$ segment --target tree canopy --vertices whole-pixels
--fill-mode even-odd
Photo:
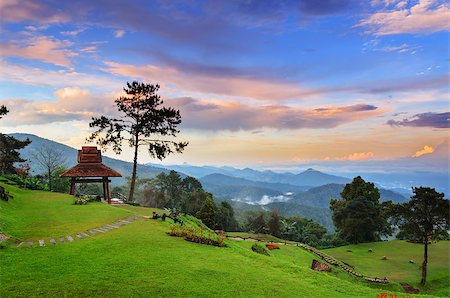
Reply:
[[[380,197],[379,190],[375,187],[373,183],[366,182],[359,176],[354,178],[352,182],[346,185],[341,193],[342,200],[331,199],[330,204],[330,208],[333,213],[332,217],[337,231],[343,238],[352,243],[369,242],[379,240],[382,234],[389,234],[387,219],[383,210],[383,206],[379,201]]]
[[[11,136],[8,136],[4,134],[0,133],[0,174],[6,174],[15,173],[14,163],[19,162],[24,162],[27,160],[22,159],[18,150],[22,149],[32,142],[28,139],[21,141]],[[0,108],[0,119],[10,111],[6,108],[3,104]]]
[[[422,267],[422,277],[421,284],[425,285],[426,281],[428,257],[428,246],[430,239],[438,239],[442,236],[448,238],[450,210],[450,201],[444,198],[444,194],[436,191],[435,189],[427,187],[412,188],[414,194],[409,201],[402,204],[393,205],[392,212],[396,224],[403,233],[417,239],[424,244],[424,255]]]
[[[146,146],[149,154],[153,157],[162,160],[170,154],[175,152],[181,153],[188,144],[187,142],[175,142],[171,138],[176,136],[179,132],[177,128],[181,121],[180,111],[170,107],[163,107],[164,102],[157,93],[160,87],[158,84],[147,84],[134,81],[128,84],[124,89],[126,96],[119,97],[115,101],[119,114],[118,118],[105,116],[97,117],[93,117],[89,126],[93,128],[98,128],[88,138],[89,141],[95,141],[100,147],[105,148],[111,146],[115,153],[120,154],[122,150],[122,144],[124,140],[128,141],[129,146],[134,148],[134,154],[132,176],[128,200],[133,201],[134,192],[136,180],[136,173],[138,157],[138,150],[140,146]]]

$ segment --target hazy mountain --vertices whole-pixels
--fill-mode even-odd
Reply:
[[[329,202],[331,198],[341,199],[340,195],[345,185],[341,184],[329,184],[313,188],[303,192],[295,194],[293,199],[289,202],[293,203],[322,208],[329,208]],[[394,191],[385,189],[379,188],[381,201],[386,201],[391,200],[396,203],[404,202],[408,200],[408,198]]]
[[[235,201],[244,202],[251,204],[267,204],[274,201],[287,201],[291,199],[293,194],[306,190],[303,187],[280,183],[270,183],[253,181],[241,178],[233,177],[222,174],[211,174],[199,179],[205,190],[212,193],[218,199],[223,199]]]
[[[339,184],[346,184],[352,181],[348,178],[326,174],[316,170],[309,168],[309,169],[292,177],[285,182],[296,185],[309,186],[317,186],[334,183]]]
[[[249,168],[239,169],[231,167],[196,166],[184,164],[185,165],[180,165],[160,166],[162,167],[175,170],[197,178],[201,178],[213,174],[222,174],[228,176],[250,180],[259,182],[278,183],[304,187],[313,187],[332,183],[343,184],[350,182],[352,180],[345,177],[327,174],[310,168],[303,172],[296,174],[288,172],[281,173],[270,171],[259,171]]]
[[[27,159],[33,172],[37,174],[44,172],[40,165],[35,160],[33,156],[34,152],[43,146],[50,146],[62,151],[65,167],[73,167],[77,162],[77,149],[70,147],[66,145],[30,134],[15,133],[10,135],[20,140],[29,139],[33,142],[32,143],[20,151],[22,158]],[[125,176],[131,176],[132,170],[132,163],[119,160],[103,156],[102,159],[104,164],[114,169],[124,176],[120,178],[112,178],[111,181],[112,185],[120,185],[125,184]],[[145,165],[138,165],[138,177],[153,177],[162,172],[170,172],[166,169]]]

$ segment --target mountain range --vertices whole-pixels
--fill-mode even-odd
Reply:
[[[151,178],[162,172],[167,173],[171,170],[177,171],[182,177],[189,176],[196,177],[202,184],[205,190],[212,193],[217,200],[229,200],[239,212],[247,210],[275,210],[286,216],[297,215],[314,219],[329,229],[333,229],[329,207],[329,199],[334,198],[340,198],[340,194],[345,184],[351,182],[350,178],[326,173],[310,168],[299,173],[264,171],[260,171],[248,168],[240,169],[229,167],[195,166],[185,164],[168,166],[152,164],[139,164],[138,169],[138,177],[143,178]],[[23,140],[28,138],[32,141],[30,145],[20,151],[23,158],[29,160],[32,170],[36,175],[44,171],[34,159],[34,152],[43,146],[51,146],[62,152],[66,167],[70,167],[76,164],[77,154],[77,149],[53,141],[29,134],[9,134],[15,138]],[[122,185],[126,182],[124,177],[131,175],[132,163],[103,156],[103,163],[123,174],[122,178],[112,179],[112,185]],[[396,202],[405,202],[410,195],[409,191],[403,188],[395,189],[384,189],[377,184],[380,190],[381,200],[392,200]]]

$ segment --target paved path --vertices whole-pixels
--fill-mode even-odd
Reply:
[[[142,216],[131,216],[126,218],[118,220],[118,221],[98,227],[93,228],[83,231],[69,235],[59,237],[49,238],[46,243],[45,239],[38,240],[39,247],[45,247],[43,246],[49,245],[53,245],[72,242],[76,240],[80,240],[93,237],[94,235],[99,234],[106,233],[113,230],[117,229],[123,226],[131,223],[137,220],[142,218]],[[21,247],[26,245],[31,248],[32,247],[38,247],[33,241],[25,241],[18,244],[17,247]]]
[[[285,243],[270,242],[262,240],[257,240],[252,238],[234,237],[228,237],[226,238],[232,240],[256,241],[260,242],[275,243],[273,244],[292,246],[300,247],[320,257],[324,261],[345,271],[357,277],[362,278],[370,282],[387,284],[389,282],[387,278],[368,277],[354,271],[353,269],[346,265],[341,261],[339,261],[332,257],[312,247],[302,243],[291,243],[283,242]]]

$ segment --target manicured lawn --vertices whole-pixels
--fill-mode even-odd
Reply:
[[[421,277],[421,269],[423,254],[423,245],[409,243],[405,241],[394,240],[388,241],[345,246],[331,249],[323,250],[326,253],[355,266],[356,271],[372,276],[385,276],[392,281],[408,283],[419,288]],[[450,278],[449,265],[450,241],[440,241],[429,246],[427,285],[421,292],[433,294],[444,297],[450,297]],[[382,256],[386,256],[388,260],[381,260]],[[367,252],[370,247],[374,253]],[[413,260],[414,264],[409,263],[409,260]],[[352,252],[347,252],[347,250],[352,250]]]
[[[65,194],[42,191],[23,190],[17,187],[0,183],[0,184],[15,197],[7,202],[0,200],[0,232],[11,236],[19,240],[35,240],[50,237],[56,237],[63,236],[112,222],[118,219],[124,218],[133,214],[130,210],[112,207],[100,202],[93,202],[86,205],[73,205],[73,197]]]
[[[367,287],[329,274],[312,271],[309,267],[313,257],[309,253],[294,247],[283,247],[279,250],[271,252],[271,257],[259,255],[251,251],[249,242],[228,241],[229,247],[221,248],[190,243],[180,238],[169,237],[166,233],[171,223],[149,220],[140,220],[132,224],[91,239],[77,240],[71,243],[32,248],[9,248],[0,252],[1,261],[0,272],[2,279],[0,290],[0,297],[22,296],[59,296],[90,296],[107,297],[154,296],[171,297],[175,296],[228,297],[232,296],[247,297],[343,297],[374,297],[383,290]]]
[[[330,273],[317,272],[310,269],[311,261],[315,256],[298,247],[283,246],[278,250],[271,251],[269,256],[256,254],[251,249],[252,242],[242,241],[226,241],[228,247],[222,248],[191,243],[181,238],[170,237],[167,233],[174,222],[148,219],[139,220],[103,234],[99,234],[69,243],[48,244],[44,247],[6,247],[0,250],[0,297],[212,297],[374,297],[384,292],[400,291],[400,286],[395,283],[388,285],[373,285],[337,270]],[[9,202],[0,202],[0,223],[3,232],[18,238],[34,239],[72,233],[81,231],[81,227],[90,228],[132,215],[150,215],[153,210],[161,214],[162,210],[130,206],[114,207],[99,203],[91,203],[85,206],[73,206],[71,196],[51,193],[21,190],[8,186],[9,191],[16,197]],[[201,224],[195,217],[184,217],[185,225],[196,226]]]

